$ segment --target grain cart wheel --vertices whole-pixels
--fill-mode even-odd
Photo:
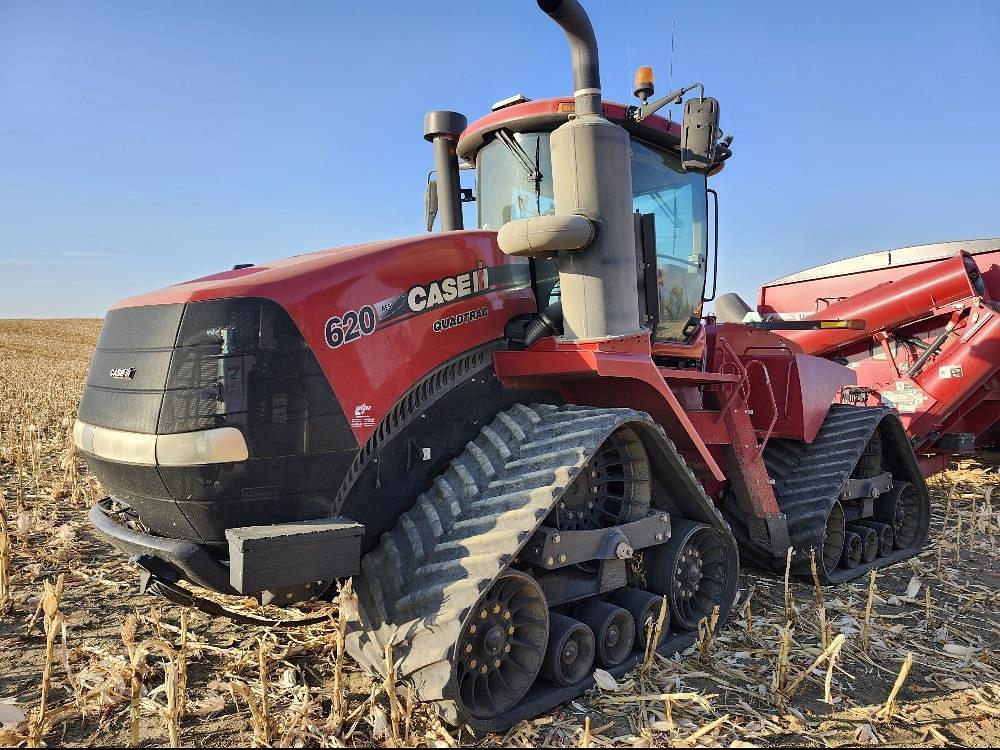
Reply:
[[[840,502],[835,501],[827,517],[823,540],[823,563],[827,573],[832,572],[840,563],[845,545],[846,526],[844,510]]]
[[[520,572],[511,570],[498,577],[483,594],[471,612],[456,646],[456,678],[461,703],[470,714],[480,718],[491,718],[505,713],[518,703],[534,682],[545,656],[548,630],[548,610],[543,593],[534,579]]]
[[[593,631],[585,624],[572,618],[553,613],[550,616],[550,627],[548,647],[542,670],[542,675],[557,685],[567,686],[577,683],[589,674],[593,666],[595,655],[595,640]]]
[[[896,482],[889,492],[885,494],[876,501],[875,512],[875,519],[892,527],[894,548],[898,550],[905,549],[914,544],[919,531],[920,521],[920,500],[914,487],[909,482]]]
[[[622,427],[609,436],[562,495],[559,502],[547,521],[548,525],[566,531],[609,527],[638,520],[650,511],[650,478],[649,461],[645,448],[636,433],[630,427]]]
[[[644,650],[647,642],[647,632],[654,628],[658,620],[662,603],[661,597],[633,587],[627,586],[614,591],[609,598],[611,602],[625,609],[631,614],[634,623],[636,643]],[[658,646],[667,638],[670,625],[670,613],[668,609],[665,615]]]
[[[614,667],[624,661],[631,653],[635,640],[635,626],[632,616],[627,610],[609,603],[595,599],[583,601],[574,611],[574,616],[589,627],[594,633],[596,649],[596,660],[602,667]]]
[[[857,478],[872,478],[882,473],[882,439],[881,434],[877,429],[872,435],[862,452],[852,473],[852,477]]]
[[[728,553],[720,533],[712,527],[686,519],[677,518],[674,522],[670,539],[667,543],[653,548],[647,555],[647,588],[652,592],[666,596],[673,624],[682,629],[695,629],[702,618],[710,616],[714,607],[722,604],[730,585]]]

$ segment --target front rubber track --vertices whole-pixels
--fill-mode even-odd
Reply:
[[[362,573],[355,578],[360,617],[349,625],[346,648],[369,672],[385,675],[384,644],[392,641],[396,676],[414,685],[419,700],[432,701],[443,718],[453,724],[465,723],[478,731],[499,731],[578,695],[593,684],[592,674],[574,686],[558,688],[539,682],[514,709],[499,717],[477,718],[464,711],[455,688],[453,648],[470,612],[482,593],[507,568],[595,452],[614,431],[626,425],[655,442],[660,462],[667,453],[674,455],[670,470],[689,495],[697,491],[695,517],[723,524],[668,439],[647,414],[627,409],[519,404],[497,415],[417,500],[414,506],[362,561]],[[689,644],[694,636],[688,633],[669,638],[659,650],[667,654]],[[612,671],[622,673],[636,664],[634,656]],[[668,504],[690,505],[687,499],[674,496]],[[733,601],[726,601],[720,620],[724,620]]]

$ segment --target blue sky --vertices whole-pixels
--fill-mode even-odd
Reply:
[[[68,2],[0,0],[0,316],[98,316],[116,299],[229,267],[326,247],[422,232],[422,189],[433,155],[421,132],[424,111],[440,108],[462,110],[472,119],[516,91],[533,98],[566,94],[571,86],[567,47],[559,31],[528,0],[405,2]],[[745,3],[734,0],[654,2],[592,0],[588,4],[599,39],[605,97],[627,101],[634,66],[653,64],[661,92],[667,90],[671,22],[676,24],[673,83],[701,80],[721,104],[723,129],[735,135],[735,155],[713,185],[721,192],[720,288],[751,296],[760,282],[815,264],[869,250],[933,241],[1000,236],[1000,156],[992,142],[1000,122],[1000,2],[936,2]]]

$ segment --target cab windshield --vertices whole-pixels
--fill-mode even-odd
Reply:
[[[677,158],[670,153],[633,140],[631,144],[633,211],[655,215],[659,317],[655,338],[662,341],[684,341],[690,321],[701,316],[707,258],[707,221],[706,178],[703,174],[681,172]],[[508,221],[554,213],[554,206],[548,133],[517,133],[514,137],[525,153],[534,160],[540,179],[536,179],[504,143],[494,140],[481,149],[477,158],[479,228],[497,230]],[[554,259],[536,262],[536,278],[558,277]]]

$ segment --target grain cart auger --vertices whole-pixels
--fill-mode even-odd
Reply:
[[[136,558],[151,589],[207,607],[183,582],[286,604],[320,594],[341,578],[354,575],[359,607],[346,644],[356,660],[380,674],[391,641],[395,673],[451,721],[497,730],[579,694],[591,684],[595,665],[619,676],[639,660],[664,596],[670,616],[655,647],[668,654],[689,643],[716,607],[723,624],[736,598],[739,541],[753,558],[780,565],[791,542],[801,571],[815,547],[823,576],[838,581],[916,551],[926,534],[927,493],[898,420],[887,408],[829,407],[834,394],[855,381],[851,370],[802,351],[773,332],[702,320],[711,233],[707,177],[722,168],[732,139],[718,131],[718,102],[703,95],[686,100],[680,127],[654,113],[701,86],[691,85],[654,101],[652,71],[640,68],[635,87],[641,104],[629,107],[602,100],[594,30],[577,0],[539,0],[540,7],[564,30],[572,49],[574,96],[544,100],[508,99],[470,126],[457,112],[431,112],[424,133],[434,146],[436,175],[427,192],[428,227],[440,210],[440,233],[306,254],[209,276],[119,303],[108,313],[82,399],[75,439],[110,496],[90,511],[94,525],[112,544]],[[889,544],[878,518],[917,519]],[[462,201],[477,201],[479,228],[463,230]],[[477,172],[475,193],[460,185],[459,159]],[[855,548],[868,528],[881,534],[882,546]],[[768,469],[790,490],[776,498]]]
[[[729,294],[719,298],[728,315],[743,320],[748,312],[755,325],[807,325],[817,319],[865,321],[856,329],[812,327],[784,333],[808,353],[845,364],[857,373],[858,384],[837,394],[837,401],[893,407],[899,414],[926,477],[945,469],[954,455],[997,444],[1000,421],[1000,279],[1000,238],[916,246],[865,254],[802,271],[762,285],[756,313]]]

